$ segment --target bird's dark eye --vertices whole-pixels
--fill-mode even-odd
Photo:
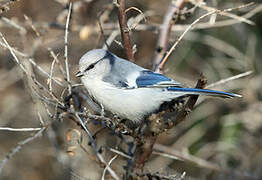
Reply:
[[[94,68],[94,66],[96,65],[92,64],[89,66],[88,67],[85,71],[87,71]]]
[[[92,64],[89,66],[89,70],[90,69],[94,68],[94,64]]]

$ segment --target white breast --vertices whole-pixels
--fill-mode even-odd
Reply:
[[[84,84],[91,96],[93,96],[99,103],[103,105],[105,109],[117,115],[122,118],[125,118],[137,122],[141,121],[145,115],[149,114],[158,109],[161,104],[165,101],[171,100],[170,94],[163,93],[162,89],[148,88],[124,89],[117,88],[109,84],[102,81],[89,81],[91,80],[86,81],[82,79],[83,84]]]

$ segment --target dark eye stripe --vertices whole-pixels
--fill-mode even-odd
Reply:
[[[111,53],[107,53],[106,55],[97,61],[98,62],[93,63],[86,68],[85,71],[85,72],[91,69],[93,69],[96,64],[101,61],[105,58],[110,55],[111,56],[112,56]],[[113,58],[109,58],[110,60],[110,65],[111,63],[111,59]]]
[[[96,63],[94,64],[92,64],[88,66],[89,67],[85,69],[85,72],[91,69],[93,69]]]

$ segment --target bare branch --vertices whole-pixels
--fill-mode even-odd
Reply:
[[[167,59],[170,55],[175,49],[179,43],[190,29],[192,29],[196,23],[197,23],[202,19],[208,16],[217,12],[218,11],[212,11],[203,15],[197,19],[191,24],[190,24],[187,28],[178,39],[172,46],[170,49],[161,61],[156,70],[156,72],[161,72],[163,68],[165,63],[166,63]]]
[[[174,22],[173,19],[174,14],[179,12],[178,11],[181,9],[185,2],[185,0],[180,0],[174,1],[176,0],[171,0],[170,4],[168,8],[164,18],[163,23],[160,27],[160,32],[158,38],[157,47],[156,45],[155,53],[154,57],[153,64],[154,65],[153,70],[159,72],[160,69],[159,66],[164,55],[167,50],[167,48],[168,40],[171,29],[172,26]]]
[[[78,113],[76,111],[75,115],[80,123],[81,126],[85,131],[87,135],[92,147],[95,152],[95,153],[98,158],[102,163],[107,164],[103,157],[98,151],[95,143],[93,138],[91,134],[85,125]],[[119,180],[119,178],[115,172],[109,167],[108,166],[108,170],[110,174],[111,174],[114,179]]]
[[[246,23],[250,25],[255,25],[254,21],[253,23],[252,21],[240,16],[238,16],[234,14],[229,13],[225,11],[226,12],[221,12],[220,15],[226,16],[236,20],[242,22]],[[215,8],[206,6],[202,3],[198,3],[194,0],[190,0],[191,3],[197,6],[210,12],[211,11],[213,11],[217,9]],[[250,2],[252,3],[245,4],[236,8],[231,8],[227,10],[230,11],[231,11],[235,9],[245,8],[249,6],[254,5],[254,2]]]
[[[252,71],[249,71],[242,73],[228,78],[220,80],[216,82],[206,86],[206,88],[210,88],[216,86],[227,83],[227,82],[231,81],[244,77],[248,76],[254,72]]]
[[[135,61],[134,55],[133,53],[131,44],[129,34],[129,29],[127,25],[127,23],[125,11],[125,0],[117,0],[118,12],[118,16],[120,28],[122,38],[122,42],[124,47],[127,58],[128,59],[133,62]]]
[[[51,64],[50,71],[50,78],[48,79],[49,81],[49,91],[53,92],[52,91],[52,77],[53,75],[54,67],[56,60],[54,59]]]
[[[24,67],[22,67],[21,63],[16,56],[16,54],[19,56],[21,56],[27,59],[28,59],[29,62],[38,70],[46,77],[50,78],[50,75],[41,67],[35,62],[33,58],[31,58],[26,54],[19,51],[11,47],[8,43],[0,31],[0,35],[4,42],[5,43],[0,42],[0,44],[3,48],[4,47],[8,48],[13,57],[15,56],[17,58],[14,58],[15,61],[19,66],[22,70],[22,71],[26,73]],[[59,85],[63,87],[64,87],[64,86],[61,82],[54,78],[51,79]]]
[[[193,29],[194,26],[202,19],[213,14],[220,14],[220,15],[226,12],[232,11],[233,10],[237,8],[229,8],[227,9],[221,10],[215,9],[203,15],[198,18],[186,28],[186,29],[178,39],[172,46],[170,49],[161,61],[157,68],[156,67],[156,72],[161,72],[163,68],[165,63],[166,63],[167,59],[170,55],[175,49],[179,43],[183,38],[189,30]],[[237,7],[238,8],[242,8],[246,7],[250,5],[250,3],[248,4]]]
[[[38,131],[42,129],[43,128],[16,128],[4,127],[0,127],[0,131],[6,131],[21,132],[25,132]]]
[[[70,95],[71,93],[71,87],[72,89],[71,85],[70,74],[69,70],[68,57],[68,31],[69,25],[72,9],[72,2],[70,2],[69,5],[68,13],[66,22],[65,35],[64,39],[65,47],[64,53],[65,63],[66,75],[67,79],[66,77],[68,84],[68,89]]]
[[[42,128],[36,133],[32,136],[18,143],[18,145],[14,148],[13,148],[9,154],[5,156],[5,157],[0,163],[0,175],[2,171],[4,166],[10,158],[11,158],[25,145],[37,138],[41,136],[43,132],[46,128],[47,127],[44,127]]]
[[[211,169],[217,171],[224,171],[218,165],[208,162],[200,158],[198,158],[187,153],[188,154],[182,153],[180,152],[163,145],[159,144],[155,144],[153,149],[157,152],[163,152],[165,154],[164,156],[169,158],[183,160],[185,161],[194,163],[201,167],[208,168],[206,169]],[[159,153],[156,154],[163,156],[163,154]]]
[[[128,159],[132,159],[132,157],[116,149],[110,148],[109,149],[110,151],[115,153],[119,155]]]
[[[154,152],[159,155],[170,158],[175,159],[183,160],[189,162],[193,163],[201,167],[215,171],[224,173],[234,175],[238,177],[254,179],[258,179],[258,177],[247,174],[242,172],[229,169],[226,169],[214,163],[206,161],[206,160],[199,158],[188,153],[185,153],[177,151],[173,148],[168,147],[160,144],[155,144],[154,147]],[[157,153],[159,152],[164,152],[162,153]]]
[[[118,156],[119,155],[115,155],[108,163],[103,172],[102,178],[100,179],[104,180],[105,178],[106,171],[107,171],[111,164]]]

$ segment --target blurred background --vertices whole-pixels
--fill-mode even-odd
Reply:
[[[205,18],[193,30],[189,32],[169,58],[164,68],[164,74],[189,86],[193,87],[202,72],[210,84],[245,72],[254,71],[249,75],[211,88],[242,94],[243,98],[230,99],[200,98],[194,110],[184,122],[160,136],[157,143],[165,145],[182,153],[190,154],[196,157],[218,165],[229,172],[225,173],[219,170],[214,170],[208,165],[199,166],[197,163],[172,159],[154,154],[146,165],[144,169],[165,174],[181,174],[186,171],[185,179],[262,179],[262,59],[262,4],[257,0],[254,5],[234,10],[230,13],[246,17],[256,25],[241,23],[237,20],[218,15]],[[103,169],[90,158],[90,153],[84,150],[90,150],[85,134],[81,135],[81,129],[71,120],[56,121],[48,116],[47,108],[41,103],[33,92],[34,88],[28,85],[30,80],[24,75],[3,42],[1,37],[0,55],[0,127],[24,128],[29,127],[40,127],[41,121],[52,124],[41,136],[26,144],[13,156],[6,162],[0,175],[0,179],[101,179]],[[0,0],[0,5],[3,10],[0,15],[0,31],[11,46],[23,54],[18,55],[22,64],[32,72],[38,80],[48,88],[48,81],[38,69],[30,64],[28,60],[30,56],[43,70],[49,73],[53,59],[50,49],[54,52],[60,62],[64,63],[64,30],[68,9],[67,1],[59,0],[30,0],[10,1]],[[125,57],[119,33],[117,14],[117,9],[111,0],[75,0],[73,6],[72,17],[70,21],[68,55],[71,76],[74,83],[81,83],[74,77],[79,59],[87,50],[104,47],[104,40],[116,34],[116,38],[110,45],[109,50],[121,57]],[[126,7],[136,7],[140,11],[131,9],[127,13],[131,29],[130,38],[136,50],[135,56],[136,63],[151,70],[158,34],[158,28],[162,22],[170,1],[166,0],[126,0]],[[169,42],[169,48],[185,29],[187,25],[208,11],[201,8],[195,8],[191,3],[186,3],[183,10],[184,14],[177,19],[170,35]],[[36,132],[17,132],[0,130],[0,161],[4,158],[21,142]],[[222,9],[236,7],[252,1],[230,0],[213,0],[207,2],[207,6]],[[117,147],[119,140],[106,130],[97,136],[98,147]],[[112,165],[113,169],[120,174],[124,172],[125,158],[119,158]],[[57,64],[52,76],[63,82],[63,78]],[[60,96],[63,89],[53,83],[54,93]],[[102,151],[108,161],[112,158],[112,152]],[[91,123],[89,125],[93,133],[100,127]],[[85,149],[72,141],[80,138]],[[98,22],[99,16],[103,31],[102,35]],[[240,177],[236,178],[233,172],[240,172]],[[69,141],[67,137],[69,131],[72,136]],[[212,23],[212,18],[217,20]],[[111,179],[108,174],[106,179]]]

